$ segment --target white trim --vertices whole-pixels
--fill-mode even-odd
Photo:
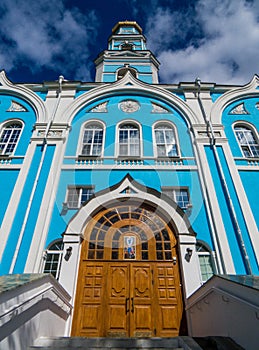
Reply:
[[[238,199],[247,228],[248,234],[251,240],[251,244],[258,264],[259,264],[259,239],[258,228],[253,214],[244,188],[238,170],[235,164],[229,144],[222,145],[223,151],[225,155],[229,170]]]
[[[155,158],[176,158],[181,157],[181,149],[178,134],[177,126],[172,121],[165,119],[161,119],[163,120],[156,121],[152,126],[152,131],[153,149],[153,153]],[[160,125],[161,124],[167,125],[166,124],[171,127],[174,133],[175,138],[175,142],[177,149],[178,153],[176,156],[168,157],[170,156],[161,157],[163,156],[158,156],[157,149],[156,139],[155,135],[155,131],[156,127]]]
[[[103,157],[104,155],[104,150],[106,131],[106,125],[102,120],[98,119],[89,119],[82,124],[80,130],[79,137],[77,145],[76,155],[79,156],[83,156],[87,157],[87,156],[91,157],[91,155],[82,155],[82,149],[83,141],[84,131],[87,127],[87,125],[98,124],[100,124],[103,131],[102,148],[101,154],[95,157]]]
[[[53,209],[56,199],[56,193],[58,186],[63,160],[64,153],[66,148],[66,144],[61,141],[55,144],[56,147],[48,177],[44,192],[40,209],[33,236],[24,271],[25,273],[38,272],[40,271],[42,256],[39,252],[44,252],[45,244],[48,234],[49,227],[53,213]]]
[[[109,96],[123,93],[127,95],[134,93],[134,95],[139,95],[152,96],[152,99],[157,99],[168,104],[182,115],[188,125],[199,123],[199,118],[188,105],[188,104],[179,97],[173,94],[164,88],[148,84],[136,79],[128,72],[123,78],[113,83],[104,83],[100,86],[98,86],[76,98],[66,109],[63,116],[65,121],[71,124],[74,117],[79,112],[87,105],[91,103],[96,102],[101,99]]]
[[[105,191],[101,194],[94,197],[79,210],[77,214],[72,219],[68,225],[64,235],[64,251],[68,247],[72,247],[72,251],[71,260],[62,262],[59,282],[63,285],[74,299],[78,274],[78,269],[80,258],[81,238],[85,231],[87,225],[90,220],[100,208],[104,208],[110,204],[116,205],[117,200],[120,205],[123,198],[124,204],[133,200],[138,202],[140,206],[143,202],[151,204],[159,212],[158,215],[162,215],[174,223],[174,233],[178,236],[179,248],[179,254],[181,274],[184,282],[184,292],[185,296],[189,296],[202,284],[199,263],[195,250],[196,238],[191,232],[191,227],[187,218],[179,213],[176,206],[174,208],[170,203],[165,200],[148,191],[143,191],[145,187],[141,189],[126,177],[116,188]],[[193,257],[188,262],[186,258],[186,251],[187,247],[191,249],[193,253]],[[130,194],[125,191],[129,186],[132,190]]]
[[[142,126],[137,120],[133,119],[123,119],[118,123],[116,124],[115,137],[115,157],[118,158],[125,158],[123,159],[132,158],[143,158],[143,141],[142,130]],[[120,127],[125,124],[127,124],[132,125],[137,127],[139,131],[139,155],[135,156],[125,155],[120,155],[119,152],[120,145],[119,140],[119,135]]]
[[[18,118],[14,118],[12,119],[8,119],[6,120],[2,123],[0,123],[0,137],[1,139],[2,135],[3,132],[9,124],[16,123],[20,123],[21,125],[21,131],[18,139],[15,145],[14,149],[11,154],[1,153],[0,155],[7,155],[11,157],[15,154],[16,149],[21,138],[23,130],[24,130],[25,124],[23,120]],[[9,144],[10,141],[9,140],[7,144]]]
[[[259,139],[257,130],[255,126],[251,123],[244,120],[236,120],[232,125],[232,130],[241,153],[243,156],[245,158],[253,160],[254,158],[258,158],[258,156],[256,156],[246,157],[242,148],[242,146],[240,142],[237,137],[235,127],[243,127],[251,131],[253,136],[255,137],[256,143],[255,145],[259,147]],[[249,147],[249,144],[247,144],[247,147]]]
[[[236,101],[241,101],[242,98],[254,97],[258,97],[259,93],[259,90],[257,89],[259,85],[259,77],[258,75],[254,75],[253,79],[247,84],[241,87],[231,89],[218,98],[212,106],[210,113],[210,119],[213,125],[214,124],[222,124],[222,118],[223,112],[227,106],[235,102]]]
[[[46,123],[48,120],[48,113],[43,100],[35,93],[33,91],[22,84],[18,84],[14,85],[7,77],[4,70],[3,69],[0,73],[0,93],[7,93],[11,95],[22,99],[26,101],[33,109],[36,115],[37,121],[38,122]]]
[[[178,229],[178,234],[185,233],[189,233],[190,225],[188,221],[184,220],[182,216],[176,211],[172,211],[172,206],[164,200],[148,192],[144,192],[138,188],[127,178],[125,178],[123,182],[115,189],[108,191],[100,196],[95,197],[90,200],[87,204],[80,209],[75,217],[71,220],[66,229],[66,233],[70,234],[72,233],[80,235],[84,232],[86,224],[91,217],[91,213],[95,212],[100,206],[106,207],[105,206],[112,201],[120,200],[125,197],[131,199],[131,198],[140,201],[140,203],[146,202],[153,203],[159,208],[161,208],[166,214],[168,218],[172,218],[175,224]],[[121,193],[128,187],[133,189],[134,193],[129,194]]]
[[[6,210],[0,230],[1,235],[0,256],[0,262],[2,259],[3,255],[12,226],[21,197],[28,174],[30,167],[36,148],[37,143],[31,143],[28,147],[26,154],[24,158],[24,162],[21,166],[13,191]]]
[[[208,200],[211,207],[210,215],[211,215],[216,231],[216,235],[217,243],[219,247],[219,251],[217,251],[217,255],[221,253],[218,258],[219,262],[222,258],[227,274],[235,274],[235,269],[233,260],[228,241],[228,238],[222,218],[221,212],[219,206],[218,200],[214,186],[211,173],[210,166],[208,163],[204,148],[204,145],[199,143],[197,146],[200,155],[200,159],[202,166],[202,170],[204,174],[204,180],[206,184],[206,188],[209,189],[208,196]]]

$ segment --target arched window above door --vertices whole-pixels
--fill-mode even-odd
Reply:
[[[258,137],[255,133],[250,126],[241,124],[236,124],[234,127],[235,134],[240,147],[244,156],[248,158],[255,157],[259,157],[259,146]]]
[[[176,243],[175,238],[165,221],[152,211],[146,208],[131,205],[127,206],[122,205],[107,210],[96,216],[87,229],[88,235],[86,238],[88,241],[88,249],[87,258],[97,260],[152,260],[163,261],[173,260],[173,249]]]

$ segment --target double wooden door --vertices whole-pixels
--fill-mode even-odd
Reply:
[[[81,264],[78,285],[78,289],[72,331],[72,336],[100,337],[110,336],[119,337],[150,337],[154,336],[165,337],[178,335],[182,316],[182,300],[179,276],[178,265],[171,262],[158,262],[116,261],[108,262],[86,261]]]

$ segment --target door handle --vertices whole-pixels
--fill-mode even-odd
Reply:
[[[131,312],[134,313],[134,299],[132,296],[131,301]]]
[[[126,298],[125,302],[125,306],[126,314],[130,311],[129,306],[129,304],[130,298]]]

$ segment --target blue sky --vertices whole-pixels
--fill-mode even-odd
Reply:
[[[220,84],[244,84],[249,82],[255,73],[259,73],[259,0],[80,0],[0,0],[0,68],[5,70],[9,79],[15,82],[38,82],[56,80],[61,73],[68,80],[94,81],[94,68],[93,61],[101,51],[107,48],[107,40],[111,33],[112,27],[120,20],[134,20],[140,24],[147,39],[148,49],[152,50],[160,62],[160,83],[177,83],[181,81],[193,81],[199,76],[202,81],[213,82]]]

